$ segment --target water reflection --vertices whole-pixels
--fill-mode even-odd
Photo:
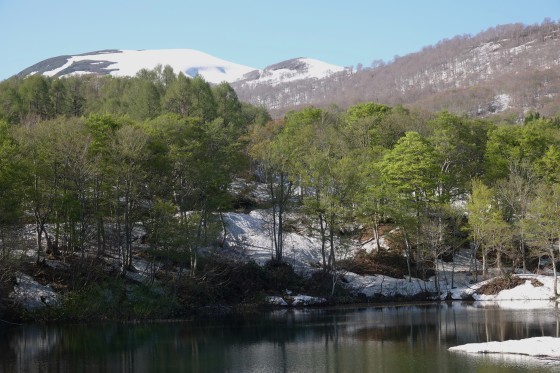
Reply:
[[[408,372],[430,372],[445,371],[468,372],[486,369],[496,372],[526,371],[527,367],[537,363],[540,371],[552,371],[560,366],[548,365],[522,358],[509,359],[496,356],[473,357],[460,354],[452,354],[447,351],[448,346],[473,342],[526,338],[536,336],[559,336],[558,312],[551,308],[536,310],[501,310],[497,308],[480,308],[455,303],[447,304],[394,307],[302,310],[283,310],[260,315],[168,323],[82,325],[9,327],[0,325],[0,372],[105,372],[178,372],[189,371],[212,372],[351,372]]]

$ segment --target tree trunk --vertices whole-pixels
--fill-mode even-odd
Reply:
[[[408,237],[408,236],[404,228],[403,229],[403,235],[405,242],[407,261],[407,266],[408,274],[409,278],[408,281],[411,282],[411,261],[412,251]]]
[[[36,222],[36,239],[37,257],[36,262],[37,264],[40,263],[40,259],[42,254],[42,230],[39,222]]]
[[[379,229],[379,220],[375,214],[372,220],[373,220],[373,233],[376,244],[376,253],[379,253],[381,248],[380,244]]]
[[[222,211],[219,212],[219,213],[222,231],[223,237],[222,235],[222,239],[220,243],[220,247],[222,248],[224,247],[226,242],[226,238],[227,232],[225,223]]]
[[[329,264],[328,266],[331,271],[335,271],[335,255],[334,234],[334,217],[331,217],[329,227],[329,238],[330,250],[329,258],[328,260]]]
[[[553,286],[554,294],[557,298],[559,294],[558,295],[557,277],[556,258],[554,252],[554,248],[552,245],[550,251],[553,268],[553,278],[554,284]],[[559,242],[559,248],[560,246],[560,240]]]
[[[482,249],[483,264],[482,262],[483,269],[482,267],[483,275],[483,279],[486,280],[488,276],[487,277],[488,272],[487,263],[488,262],[487,255],[488,255],[487,250],[484,246]]]
[[[321,249],[322,261],[323,271],[327,271],[326,250],[326,231],[324,217],[322,213],[320,213],[319,216],[320,227],[321,243]]]

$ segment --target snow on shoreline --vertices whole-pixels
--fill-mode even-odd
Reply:
[[[556,360],[560,360],[560,338],[548,337],[535,337],[519,340],[511,340],[500,342],[473,343],[451,347],[447,350],[454,352],[460,352],[480,354],[505,354],[522,355],[547,359]]]
[[[426,281],[415,278],[394,278],[382,275],[360,275],[346,271],[337,272],[339,283],[356,295],[372,299],[391,299],[474,300],[474,307],[497,307],[511,309],[543,309],[557,306],[553,289],[554,280],[552,276],[540,275],[516,275],[525,280],[523,284],[512,289],[502,291],[494,295],[477,294],[477,290],[491,280],[475,283],[470,273],[468,255],[457,255],[453,265],[441,263],[437,265],[440,269],[439,293],[433,278]],[[254,261],[262,266],[272,258],[272,245],[270,237],[270,212],[266,210],[253,210],[250,214],[233,212],[223,213],[226,229],[224,248],[218,249],[219,255],[242,261]],[[289,218],[295,222],[285,237],[284,261],[293,267],[294,271],[303,276],[309,276],[320,268],[321,259],[321,243],[319,238],[301,221],[302,217],[293,216]],[[21,274],[12,296],[28,309],[59,305],[60,296],[48,286],[41,286],[29,276]],[[297,306],[324,303],[324,299],[308,299],[302,294],[282,300],[270,298],[270,303],[285,303]],[[134,264],[140,272],[127,274],[130,279],[140,283],[146,280],[148,263],[136,258]],[[356,241],[336,244],[343,248],[338,260],[367,246]],[[55,266],[56,262],[47,261],[46,264]]]

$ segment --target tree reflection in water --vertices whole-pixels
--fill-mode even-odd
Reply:
[[[552,308],[537,310],[502,310],[498,308],[480,308],[470,305],[438,304],[392,307],[358,307],[339,309],[280,310],[267,313],[179,322],[162,322],[125,324],[0,326],[0,372],[97,372],[101,371],[126,372],[228,371],[232,372],[283,371],[316,371],[325,372],[348,371],[409,371],[422,372],[445,371],[468,372],[484,367],[496,372],[512,372],[528,369],[523,364],[535,364],[524,360],[507,361],[500,358],[485,357],[478,359],[446,352],[448,347],[464,343],[525,338],[535,336],[559,336],[560,324],[557,311]],[[538,366],[540,370],[554,369],[544,366]]]

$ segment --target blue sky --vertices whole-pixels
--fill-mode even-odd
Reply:
[[[467,1],[445,0],[356,0],[349,2],[322,0],[286,0],[273,2],[250,0],[200,0],[196,1],[146,0],[0,0],[0,81],[45,58],[68,54],[75,54],[104,49],[147,49],[190,48],[199,50],[230,61],[258,68],[295,57],[311,57],[342,66],[370,65],[373,60],[390,60],[396,55],[405,55],[459,34],[474,34],[496,25],[516,22],[527,24],[541,23],[546,17],[560,21],[560,0],[471,0]]]

